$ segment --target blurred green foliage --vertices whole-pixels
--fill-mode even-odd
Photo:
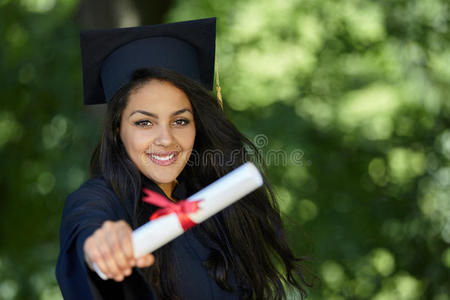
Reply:
[[[313,270],[322,281],[310,290],[310,299],[423,299],[450,300],[450,70],[450,4],[444,0],[348,0],[344,1],[244,0],[215,1],[209,0],[175,1],[166,18],[167,22],[214,16],[218,17],[217,55],[221,85],[227,114],[249,138],[267,137],[259,146],[266,159],[271,151],[299,154],[295,162],[291,159],[278,164],[269,161],[270,176],[276,187],[289,229],[290,241],[300,255],[314,256]],[[1,189],[6,195],[0,203],[0,299],[61,299],[53,274],[58,247],[57,231],[64,197],[87,178],[89,157],[98,137],[100,117],[81,106],[82,100],[78,30],[72,18],[78,1],[25,0],[17,1],[0,0],[0,61],[2,86],[0,118],[0,151],[2,156]],[[299,233],[297,224],[301,224],[303,233]]]
[[[98,118],[88,114],[82,106],[82,98],[78,30],[72,20],[77,1],[2,1],[0,3],[0,68],[1,72],[0,147],[2,166],[0,185],[3,196],[0,205],[0,299],[62,299],[54,275],[54,268],[59,247],[58,230],[65,196],[79,186],[88,177],[89,156],[95,145],[99,129]]]

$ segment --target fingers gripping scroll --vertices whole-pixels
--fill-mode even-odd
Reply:
[[[104,280],[109,279],[113,279],[118,282],[123,281],[125,277],[131,275],[132,268],[136,266],[140,268],[152,265],[154,261],[153,255],[149,254],[143,256],[136,260],[134,256],[132,242],[132,229],[127,223],[122,221],[105,221],[100,228],[95,231],[91,236],[86,239],[83,248],[87,265],[94,271]]]

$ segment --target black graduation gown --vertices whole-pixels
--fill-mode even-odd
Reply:
[[[84,261],[83,244],[86,239],[107,220],[124,220],[132,225],[131,217],[133,210],[132,203],[124,203],[120,201],[110,186],[100,176],[87,181],[79,189],[68,196],[64,207],[60,232],[60,251],[56,268],[56,276],[64,299],[87,299],[156,299],[149,284],[148,284],[140,270],[134,268],[132,274],[120,283],[110,280],[104,281],[88,268]],[[239,299],[238,292],[230,293],[220,288],[215,281],[209,276],[203,263],[209,255],[210,250],[201,244],[191,230],[172,241],[172,249],[177,267],[177,285],[180,296],[185,300],[218,299]],[[174,191],[173,195],[179,199],[187,197],[185,188],[183,184],[179,184]],[[145,185],[149,188],[164,195],[157,185],[150,181]],[[236,289],[236,284],[233,274],[229,275],[229,283]]]

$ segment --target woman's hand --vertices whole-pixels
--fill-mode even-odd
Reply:
[[[122,221],[105,221],[102,225],[102,227],[98,229],[89,237],[86,240],[83,248],[86,262],[92,270],[94,262],[100,270],[107,276],[119,282],[123,280],[125,276],[129,276],[132,271],[132,267],[136,266],[140,268],[151,266],[154,262],[154,256],[150,254],[145,255],[137,259],[134,258],[132,242],[132,229],[126,222]]]

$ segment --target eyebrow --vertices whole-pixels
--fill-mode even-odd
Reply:
[[[153,118],[158,119],[158,115],[155,114],[144,110],[135,110],[130,114],[128,118],[129,118],[133,115],[137,113],[140,113]],[[175,116],[181,114],[185,112],[190,112],[192,115],[192,113],[191,109],[187,108],[183,108],[183,109],[178,110],[172,113],[171,116]]]

